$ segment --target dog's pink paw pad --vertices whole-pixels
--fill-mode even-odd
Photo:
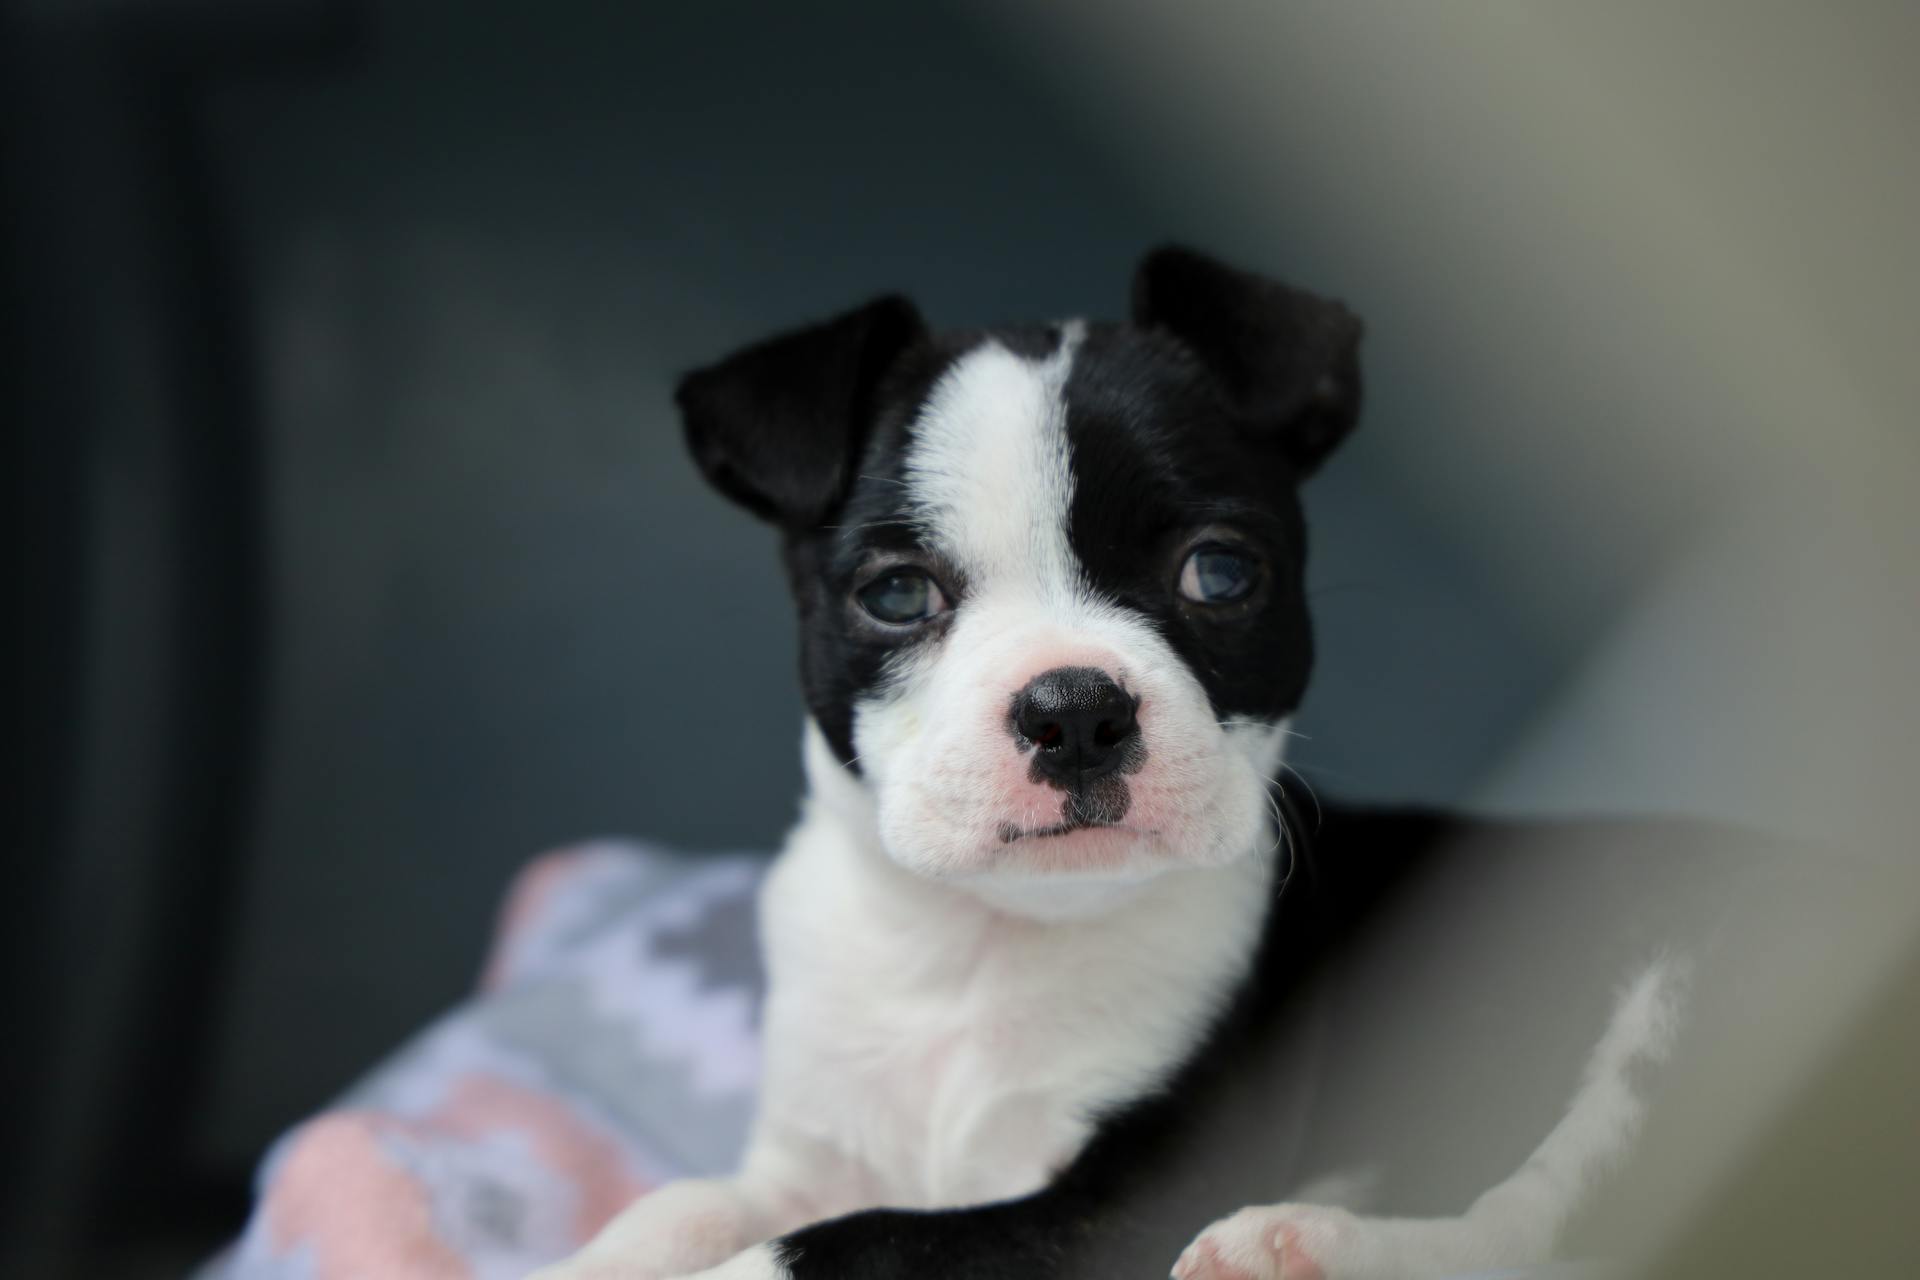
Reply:
[[[1174,1268],[1173,1280],[1279,1280],[1278,1260],[1266,1243],[1271,1234],[1263,1219],[1270,1210],[1255,1208],[1243,1210],[1206,1228],[1181,1255]]]
[[[1341,1268],[1329,1263],[1346,1254],[1360,1221],[1344,1210],[1313,1206],[1281,1205],[1247,1208],[1208,1227],[1181,1256],[1174,1269],[1173,1280],[1331,1280],[1338,1280]]]
[[[1315,1256],[1302,1239],[1300,1228],[1294,1223],[1284,1222],[1277,1227],[1273,1244],[1274,1251],[1280,1262],[1279,1280],[1326,1280],[1326,1275]]]
[[[1172,1274],[1174,1280],[1263,1280],[1262,1276],[1226,1260],[1217,1244],[1203,1236],[1187,1249],[1176,1263]]]

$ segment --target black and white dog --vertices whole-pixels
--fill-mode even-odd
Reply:
[[[1147,1277],[1436,1277],[1554,1257],[1643,1138],[1655,1080],[1699,994],[1696,942],[1722,910],[1722,870],[1685,828],[1639,824],[1497,825],[1415,813],[1296,809],[1276,779],[1312,661],[1299,487],[1356,423],[1360,324],[1341,306],[1171,247],[1139,266],[1130,320],[934,334],[899,296],[754,346],[686,378],[677,395],[698,465],[721,492],[779,527],[801,624],[809,797],[761,900],[768,991],[764,1085],[750,1147],[735,1177],[676,1183],[642,1199],[549,1280]],[[1365,1182],[1369,1204],[1427,1216],[1363,1216],[1353,1194]]]

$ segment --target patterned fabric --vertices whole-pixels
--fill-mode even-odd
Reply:
[[[634,1197],[669,1178],[726,1171],[744,1146],[758,1064],[757,1015],[763,984],[754,937],[754,894],[766,860],[745,856],[695,858],[609,841],[549,854],[525,869],[510,892],[479,995],[429,1028],[330,1109],[283,1136],[258,1173],[256,1209],[240,1242],[201,1274],[207,1280],[511,1280],[578,1248]]]

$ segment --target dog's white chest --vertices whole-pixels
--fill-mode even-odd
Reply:
[[[1053,983],[1013,983],[997,956],[972,975],[909,973],[856,963],[811,974],[790,1008],[774,1009],[770,1027],[775,1074],[767,1091],[783,1122],[800,1127],[849,1158],[893,1204],[943,1205],[1015,1195],[1036,1188],[1077,1151],[1087,1134],[1086,1114],[1119,1084],[1111,1065],[1140,1057],[1140,1048],[1091,1038],[1083,1019],[1062,1015],[1042,991]]]
[[[1076,1152],[1087,1135],[1083,1115],[1093,1081],[1062,1078],[1062,1066],[1072,1067],[1065,1046],[1037,1032],[1023,1017],[960,1016],[949,1023],[933,1010],[896,1009],[876,1020],[865,1060],[845,1060],[849,1081],[864,1080],[869,1088],[846,1094],[838,1130],[855,1135],[862,1156],[892,1190],[932,1206],[1013,1196],[1037,1188]]]
[[[860,870],[840,849],[824,857],[802,828],[767,885],[764,932],[774,984],[769,996],[763,1122],[833,1150],[881,1203],[934,1206],[998,1199],[1036,1189],[1079,1151],[1100,1108],[1151,1086],[1183,1058],[1245,962],[1263,914],[1264,872],[1168,877],[1128,907],[1086,920],[1047,923],[1009,918],[958,893],[900,881],[885,868]]]

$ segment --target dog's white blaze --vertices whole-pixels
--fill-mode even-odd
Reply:
[[[962,357],[937,384],[915,426],[914,441],[905,462],[905,478],[914,515],[934,544],[943,548],[973,580],[994,591],[1025,590],[1059,606],[1083,594],[1083,575],[1067,539],[1074,484],[1066,428],[1065,386],[1085,325],[1075,320],[1062,325],[1059,347],[1044,361],[1027,360],[991,341]]]

